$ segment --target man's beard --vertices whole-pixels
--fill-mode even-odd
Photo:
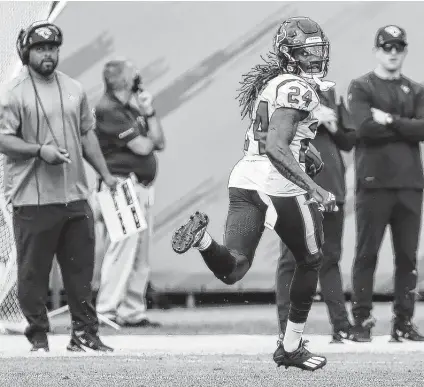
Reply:
[[[57,66],[58,62],[52,59],[50,60],[45,60],[41,61],[38,65],[30,64],[30,65],[33,70],[39,74],[46,77],[52,75],[55,70]]]

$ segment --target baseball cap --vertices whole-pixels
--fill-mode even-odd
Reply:
[[[46,25],[42,25],[39,27],[33,28],[28,38],[28,46],[31,47],[35,45],[48,43],[57,45],[61,45],[60,33],[58,29],[55,25],[50,24]]]
[[[406,46],[407,44],[406,37],[406,33],[404,29],[395,25],[387,25],[378,29],[375,40],[375,46],[380,47],[388,43],[392,43],[396,42],[402,44]]]

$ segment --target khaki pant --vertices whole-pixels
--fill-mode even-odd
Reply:
[[[146,317],[146,309],[145,296],[150,273],[149,258],[149,246],[152,224],[151,207],[153,203],[153,187],[148,188],[135,182],[135,189],[141,208],[145,210],[146,219],[148,226],[147,230],[129,237],[122,241],[111,244],[105,224],[100,216],[96,216],[96,264],[95,275],[93,279],[93,288],[98,287],[97,303],[96,307],[97,312],[120,323],[126,322],[135,323]],[[98,207],[98,203],[93,199],[93,205]]]

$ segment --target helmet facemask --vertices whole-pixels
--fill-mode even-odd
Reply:
[[[305,79],[324,78],[328,72],[329,56],[329,42],[321,42],[319,43],[312,43],[289,47],[286,45],[279,46],[279,56],[283,58],[283,65],[288,72],[300,76]]]

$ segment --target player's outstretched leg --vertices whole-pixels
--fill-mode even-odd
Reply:
[[[189,220],[175,231],[173,235],[171,244],[174,251],[181,255],[191,248],[198,249],[206,264],[216,277],[226,284],[231,285],[242,279],[249,269],[251,263],[246,255],[236,250],[231,250],[225,246],[217,243],[206,230],[209,220],[207,215],[201,212],[197,212],[190,216]]]
[[[189,220],[176,230],[173,234],[171,244],[174,251],[179,254],[183,254],[191,248],[196,248],[202,256],[204,261],[213,274],[225,284],[231,285],[243,278],[251,266],[255,252],[263,232],[266,206],[262,201],[256,191],[242,189],[231,187],[229,191],[229,208],[225,231],[225,245],[218,244],[206,230],[209,220],[206,214],[198,212],[190,216]]]

